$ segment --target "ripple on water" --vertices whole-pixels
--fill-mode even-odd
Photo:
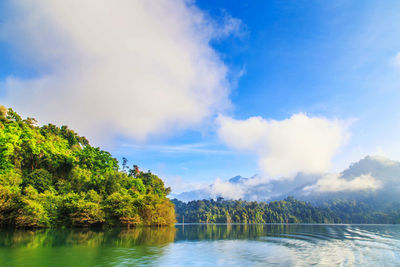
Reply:
[[[400,266],[400,225],[285,225],[281,224],[227,225],[197,225],[179,225],[174,228],[117,229],[100,231],[87,230],[53,230],[0,232],[0,266],[105,266],[243,266],[247,267],[254,266]]]

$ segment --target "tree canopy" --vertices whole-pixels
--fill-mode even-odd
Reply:
[[[107,225],[113,226],[122,225],[128,226],[145,225],[169,225],[175,222],[174,206],[167,197],[170,192],[170,188],[165,188],[163,181],[158,177],[150,172],[142,172],[135,164],[131,169],[127,165],[127,159],[123,160],[124,169],[120,170],[118,161],[108,152],[90,145],[88,140],[67,127],[50,124],[38,127],[34,118],[23,119],[11,109],[0,106],[0,226],[17,227],[46,227],[65,226],[69,227],[82,226]]]
[[[387,223],[391,224],[400,223],[400,212],[398,203],[395,203],[390,207],[383,209],[375,207],[374,203],[352,200],[336,200],[332,202],[325,202],[320,205],[313,205],[304,201],[300,201],[288,196],[285,200],[266,202],[261,202],[238,200],[224,200],[218,197],[217,201],[213,200],[200,200],[190,201],[187,203],[174,199],[172,201],[175,205],[178,222],[197,223]]]

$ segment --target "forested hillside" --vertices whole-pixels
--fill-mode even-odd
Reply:
[[[305,202],[298,201],[291,197],[281,201],[274,201],[269,203],[265,202],[252,202],[240,200],[224,200],[220,197],[217,201],[211,200],[203,200],[191,201],[187,203],[182,202],[176,199],[172,200],[176,207],[178,222],[183,222],[220,223],[336,223],[340,222],[339,217],[327,209],[320,208],[316,208]]]
[[[175,215],[173,205],[167,197],[171,189],[165,187],[163,181],[155,175],[149,172],[141,172],[137,166],[129,168],[125,159],[121,171],[117,160],[109,153],[98,148],[91,146],[86,138],[80,136],[66,126],[59,127],[49,124],[38,128],[35,119],[29,118],[23,119],[11,109],[0,106],[0,226],[5,227],[51,227],[60,226],[75,227],[109,225],[107,226],[166,225],[175,223]]]
[[[175,204],[178,222],[195,223],[390,223],[388,224],[400,223],[400,213],[399,204],[395,204],[391,207],[384,210],[376,209],[372,203],[367,203],[358,201],[340,200],[328,203],[320,203],[323,205],[315,206],[303,201],[299,201],[290,196],[285,199],[280,201],[264,202],[254,202],[239,200],[224,200],[220,197],[217,201],[211,200],[199,200],[191,201],[187,203],[174,199],[171,201]]]

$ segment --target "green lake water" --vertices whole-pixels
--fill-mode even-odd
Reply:
[[[99,230],[82,229],[66,230],[0,230],[0,266],[19,266],[24,267],[41,266],[169,266],[289,266],[400,266],[400,225],[314,225],[252,224],[222,225],[186,224],[173,227]]]

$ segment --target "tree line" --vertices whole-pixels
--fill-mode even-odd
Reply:
[[[225,200],[222,198],[206,200],[196,200],[185,203],[176,199],[171,200],[175,205],[178,223],[285,223],[390,223],[400,223],[400,205],[395,203],[391,207],[384,210],[375,207],[373,203],[366,201],[344,200],[338,200],[322,203],[319,205],[313,205],[307,202],[297,200],[290,196],[285,199],[280,201],[262,202],[238,200]]]

